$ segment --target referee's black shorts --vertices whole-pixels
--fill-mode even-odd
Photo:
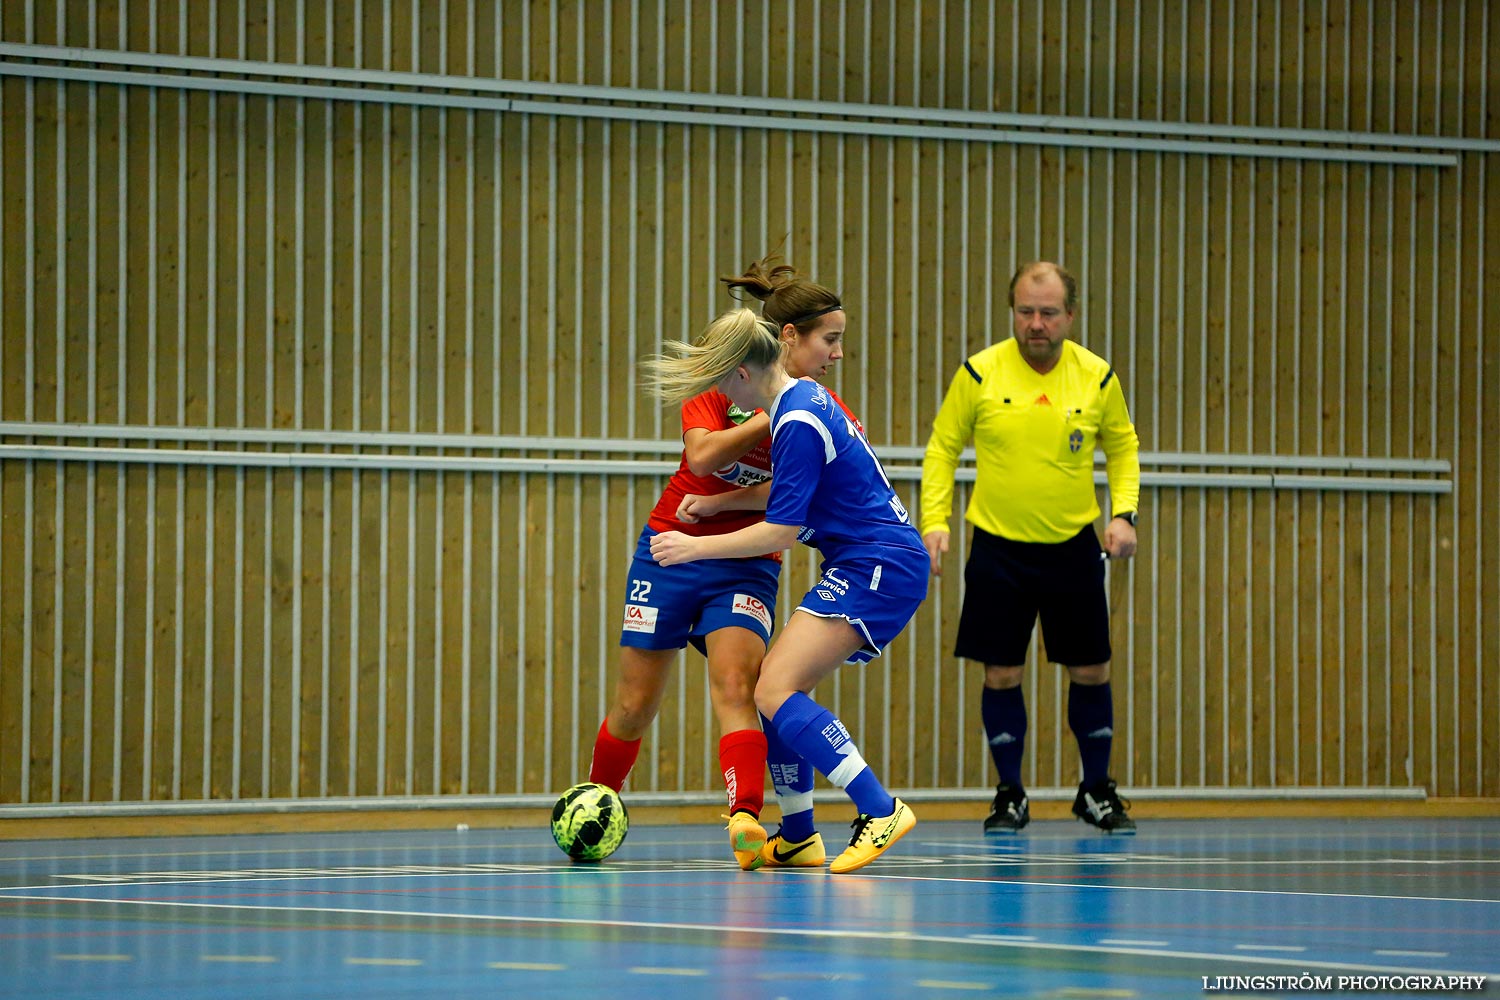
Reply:
[[[1024,666],[1034,625],[1040,615],[1046,655],[1049,661],[1072,667],[1105,663],[1111,659],[1108,606],[1101,547],[1091,524],[1061,544],[1011,541],[974,528],[970,554],[965,569],[966,587],[954,656],[1000,666]]]

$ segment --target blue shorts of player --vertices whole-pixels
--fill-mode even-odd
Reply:
[[[845,662],[862,664],[880,655],[883,648],[896,638],[908,623],[926,596],[930,562],[924,550],[913,551],[891,547],[885,550],[878,559],[847,560],[841,565],[824,565],[820,580],[798,605],[798,610],[823,618],[844,617],[864,638],[864,644]]]
[[[780,563],[766,558],[702,560],[663,568],[651,557],[650,540],[657,533],[648,526],[642,531],[627,580],[625,609],[620,645],[653,650],[680,649],[691,643],[702,652],[704,635],[732,626],[748,629],[769,643],[773,628]]]

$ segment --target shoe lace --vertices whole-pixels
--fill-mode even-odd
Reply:
[[[857,846],[863,837],[873,818],[870,814],[859,814],[850,825],[853,832],[849,844],[850,848]]]
[[[998,811],[1008,806],[1018,809],[1025,796],[1012,786],[998,786],[993,802],[992,809]]]
[[[1113,812],[1122,813],[1127,812],[1131,807],[1130,800],[1119,795],[1115,783],[1111,781],[1103,787],[1101,796],[1110,807]]]

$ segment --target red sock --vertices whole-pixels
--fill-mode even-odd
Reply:
[[[764,803],[764,779],[767,755],[767,742],[764,733],[756,728],[731,732],[721,738],[719,746],[720,763],[726,784],[731,814],[741,810],[748,811],[758,819]]]
[[[594,745],[589,777],[590,781],[620,791],[638,756],[641,740],[624,741],[609,733],[606,719],[601,725]]]

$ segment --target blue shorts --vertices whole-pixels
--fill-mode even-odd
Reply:
[[[664,567],[653,561],[649,545],[656,532],[648,526],[642,532],[629,570],[620,645],[653,650],[681,649],[690,643],[703,652],[703,637],[722,628],[739,627],[755,632],[768,645],[773,629],[780,563],[766,558],[703,560]]]
[[[920,573],[900,573],[900,584],[893,586],[892,565],[861,561],[844,567],[825,565],[820,580],[806,595],[796,609],[822,618],[845,618],[864,638],[864,644],[845,661],[850,664],[867,662],[881,655],[883,648],[896,638],[909,622],[926,596],[927,566],[924,553]],[[887,574],[886,585],[881,587],[882,570]],[[919,579],[921,591],[915,590]]]

